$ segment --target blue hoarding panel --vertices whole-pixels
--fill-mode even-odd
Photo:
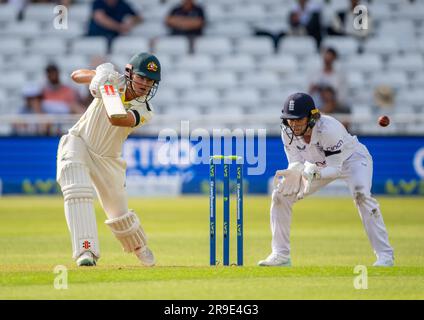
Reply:
[[[206,140],[184,139],[179,138],[162,140],[156,138],[132,137],[124,144],[123,155],[127,163],[127,177],[147,176],[178,177],[182,183],[182,193],[207,193],[209,186],[209,155],[214,154],[237,154],[244,158],[244,172],[245,192],[254,193],[266,193],[268,189],[268,181],[276,170],[286,168],[287,162],[280,137],[268,137],[262,141],[256,136],[240,140],[232,139],[228,147],[224,138]],[[58,189],[55,181],[56,167],[56,154],[59,138],[55,137],[2,137],[0,141],[0,176],[3,194],[23,193],[28,194],[45,194],[56,193]],[[359,137],[360,141],[367,146],[374,160],[373,193],[380,194],[416,194],[424,195],[424,137],[391,137]],[[222,166],[217,165],[217,182],[222,181]],[[233,181],[231,188],[235,188],[235,166],[231,166],[231,174]]]

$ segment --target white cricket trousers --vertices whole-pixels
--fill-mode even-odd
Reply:
[[[371,156],[365,146],[362,150],[356,152],[343,163],[341,179],[345,179],[358,211],[370,243],[373,248],[377,258],[386,257],[393,258],[393,249],[389,243],[388,236],[378,202],[372,197],[370,192],[372,183],[373,164]],[[297,201],[296,195],[288,196],[284,196],[275,189],[272,195],[272,200],[270,212],[270,220],[272,236],[272,251],[290,258],[290,229],[292,213],[292,206]],[[313,180],[309,194],[313,193],[334,180],[334,179]]]
[[[73,252],[73,258],[77,259],[84,251],[90,251],[99,259],[100,252],[95,213],[93,202],[93,185],[100,202],[109,219],[121,217],[128,213],[127,199],[125,187],[125,178],[126,164],[122,158],[101,156],[91,151],[84,141],[79,137],[68,133],[60,139],[57,156],[57,180],[61,188],[64,198],[64,207],[66,220],[71,237]]]

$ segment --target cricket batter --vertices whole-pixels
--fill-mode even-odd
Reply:
[[[289,165],[287,169],[277,171],[274,180],[274,187],[270,212],[270,218],[272,237],[272,253],[264,260],[258,262],[258,266],[290,266],[290,228],[292,212],[292,207],[295,202],[312,193],[336,179],[344,179],[349,188],[370,242],[377,257],[374,266],[393,266],[394,262],[393,249],[389,243],[388,236],[378,202],[371,195],[373,165],[371,156],[366,147],[357,140],[356,136],[350,135],[341,123],[332,117],[325,115],[321,115],[315,107],[313,99],[306,93],[295,93],[286,100],[282,112],[282,138]]]
[[[133,130],[149,121],[153,115],[149,100],[155,95],[161,76],[161,67],[157,57],[147,53],[140,53],[131,58],[125,69],[125,75],[119,75],[110,63],[101,64],[95,70],[76,70],[71,76],[76,83],[88,83],[94,100],[80,119],[60,140],[57,156],[57,180],[60,185],[64,198],[64,210],[72,242],[73,256],[78,266],[94,266],[100,257],[100,252],[93,199],[93,185],[102,206],[108,218],[105,222],[122,245],[124,251],[134,253],[144,266],[152,266],[156,263],[153,254],[147,245],[147,239],[136,213],[128,208],[125,186],[126,164],[121,156],[122,144]],[[107,82],[117,87],[126,111],[126,116],[119,118],[108,117],[99,88]]]

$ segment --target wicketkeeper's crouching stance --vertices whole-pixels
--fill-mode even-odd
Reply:
[[[259,266],[290,266],[290,228],[292,212],[292,207],[295,202],[312,193],[336,179],[344,179],[347,183],[364,226],[366,233],[377,257],[374,266],[392,266],[394,262],[393,249],[389,243],[388,236],[378,202],[371,195],[373,165],[371,156],[365,146],[359,142],[355,136],[351,136],[340,122],[329,116],[321,116],[312,99],[309,95],[302,93],[297,93],[288,97],[284,105],[282,113],[282,139],[289,164],[287,170],[277,170],[274,180],[274,187],[270,212],[272,237],[272,253],[264,260],[258,262]]]
[[[125,75],[120,76],[111,63],[102,64],[94,70],[77,70],[71,76],[76,83],[90,83],[90,92],[95,98],[79,121],[60,140],[57,157],[57,180],[60,185],[64,198],[65,216],[71,236],[74,258],[79,266],[93,266],[100,257],[100,253],[93,199],[93,185],[101,204],[108,218],[105,222],[122,245],[125,252],[134,252],[144,266],[152,266],[156,263],[153,254],[147,245],[146,235],[135,212],[128,209],[125,186],[126,164],[121,155],[122,146],[127,137],[134,129],[150,120],[153,115],[149,101],[154,95],[161,77],[161,68],[157,57],[147,53],[140,53],[131,58],[125,69]]]

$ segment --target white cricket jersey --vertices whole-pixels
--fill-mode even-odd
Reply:
[[[101,98],[95,98],[86,111],[79,120],[69,131],[68,133],[81,137],[85,142],[90,150],[101,156],[114,157],[121,157],[122,146],[127,137],[138,127],[148,122],[153,116],[153,112],[150,103],[143,103],[136,100],[128,101],[124,101],[125,83],[125,79],[122,77],[120,82],[119,89],[124,106],[127,111],[132,111],[134,115],[138,114],[140,121],[136,127],[127,127],[113,126],[110,122]]]
[[[322,170],[321,173],[322,178],[333,178],[340,172],[344,161],[347,159],[356,151],[368,153],[366,147],[359,142],[356,136],[350,135],[342,124],[334,118],[323,114],[312,129],[311,140],[309,144],[304,141],[303,137],[298,137],[294,136],[293,140],[290,145],[290,139],[283,129],[282,134],[282,139],[289,164],[296,162],[304,163],[306,161],[315,164],[320,167],[325,167],[335,169],[333,170]]]

